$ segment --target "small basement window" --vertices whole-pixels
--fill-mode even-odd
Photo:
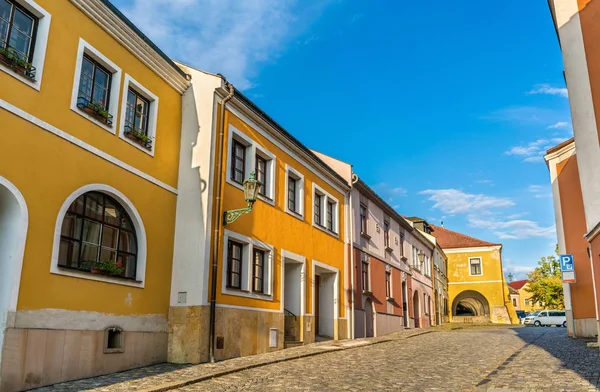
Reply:
[[[104,353],[122,353],[124,345],[123,344],[123,340],[124,334],[122,328],[118,327],[110,327],[105,330],[105,336]]]

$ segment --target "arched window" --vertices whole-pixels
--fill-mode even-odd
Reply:
[[[88,192],[78,197],[69,207],[62,222],[58,262],[59,267],[90,272],[96,274],[132,279],[136,279],[136,270],[138,247],[136,232],[130,217],[122,206],[113,198],[103,193],[97,192]]]

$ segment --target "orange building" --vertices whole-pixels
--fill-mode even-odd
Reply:
[[[552,184],[559,254],[573,254],[576,278],[576,283],[562,285],[564,290],[568,332],[570,336],[593,337],[598,333],[596,321],[596,309],[594,299],[594,286],[591,263],[588,254],[588,242],[585,237],[587,233],[584,203],[580,181],[580,172],[578,166],[578,156],[574,140],[571,139],[547,151],[546,158],[550,172]]]

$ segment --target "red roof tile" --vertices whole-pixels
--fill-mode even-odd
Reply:
[[[435,230],[431,233],[437,240],[443,249],[461,248],[485,247],[490,246],[502,246],[498,244],[480,240],[457,232],[452,231],[440,226],[430,225]]]
[[[528,280],[517,280],[519,281],[515,281],[508,283],[509,286],[517,290],[520,290],[524,285],[528,283]]]

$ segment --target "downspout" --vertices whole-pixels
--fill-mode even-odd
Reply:
[[[225,81],[229,94],[222,100],[218,118],[219,124],[219,137],[217,146],[218,152],[218,156],[215,169],[217,174],[216,185],[216,197],[215,201],[216,213],[213,217],[214,221],[214,229],[213,236],[214,240],[212,258],[211,283],[210,312],[209,343],[209,358],[211,363],[215,363],[215,332],[216,310],[216,292],[219,248],[220,240],[220,234],[222,222],[222,206],[221,199],[223,175],[222,170],[222,164],[224,147],[225,125],[225,113],[226,103],[233,98],[235,89],[232,84]]]
[[[354,234],[355,228],[353,204],[352,195],[353,185],[358,181],[358,177],[356,174],[352,174],[351,179],[351,186],[349,192],[350,194],[349,199],[350,207],[349,205],[350,217],[349,221],[350,223],[350,259],[351,267],[350,265],[351,283],[351,339],[355,339],[355,283],[354,272],[355,268],[354,251]]]

